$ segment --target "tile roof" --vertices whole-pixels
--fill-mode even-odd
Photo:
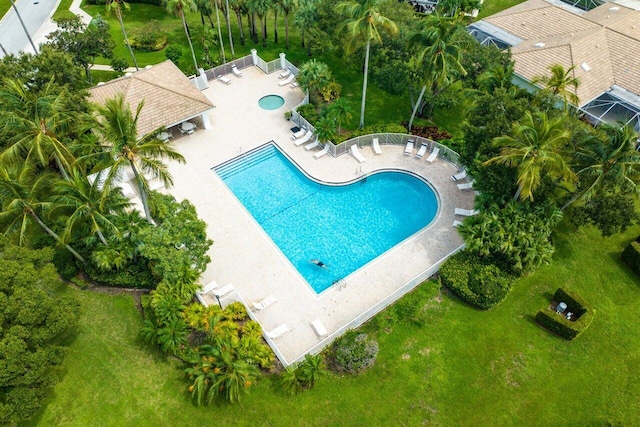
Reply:
[[[122,93],[125,100],[130,106],[133,113],[141,101],[145,102],[138,123],[138,134],[141,136],[163,126],[171,126],[202,113],[214,107],[214,106],[171,61],[167,60],[150,68],[141,70],[131,75],[116,79],[90,89],[90,100],[99,104]]]

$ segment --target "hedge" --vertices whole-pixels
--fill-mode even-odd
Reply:
[[[622,259],[636,274],[640,275],[640,244],[637,240],[632,242],[626,247],[622,253]]]
[[[108,286],[127,288],[146,288],[144,289],[155,288],[158,280],[154,278],[146,266],[146,262],[132,263],[122,270],[111,270],[105,271],[101,270],[92,263],[88,262],[84,269],[86,274],[95,282]]]
[[[572,312],[576,321],[567,320],[564,315],[556,313],[555,311],[547,307],[542,309],[536,314],[535,319],[540,325],[566,339],[570,340],[574,339],[584,332],[592,322],[595,312],[591,305],[579,296],[560,287],[555,293],[553,299],[557,302],[563,302],[567,304],[567,308],[564,312]]]
[[[514,281],[513,277],[500,269],[497,265],[484,262],[474,254],[466,251],[462,251],[449,258],[441,267],[439,272],[441,283],[448,288],[462,300],[475,307],[485,310],[495,307],[505,299],[511,289]]]

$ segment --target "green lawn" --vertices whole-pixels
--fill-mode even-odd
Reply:
[[[0,0],[0,19],[8,12],[11,7],[11,3],[10,0]]]
[[[184,392],[185,383],[177,366],[142,344],[138,337],[141,321],[131,298],[76,291],[83,308],[80,330],[66,361],[66,375],[53,391],[49,404],[33,424],[48,425],[208,425],[214,422],[219,425],[423,425],[603,425],[608,422],[630,425],[640,425],[640,383],[636,378],[640,361],[640,281],[620,262],[619,253],[640,231],[637,226],[624,235],[603,239],[593,229],[572,234],[565,232],[555,236],[556,252],[553,264],[518,282],[505,302],[490,312],[476,311],[445,294],[440,303],[437,286],[429,281],[400,301],[419,299],[427,311],[425,327],[406,321],[391,322],[385,313],[363,327],[378,337],[381,351],[374,369],[360,376],[328,376],[315,389],[292,398],[279,394],[270,378],[263,379],[239,405],[220,403],[207,407],[194,407]],[[589,329],[572,343],[541,330],[531,319],[559,285],[577,292],[595,306],[597,316]]]
[[[506,9],[523,2],[526,0],[484,0],[483,7],[479,14],[477,19],[482,19],[489,16]]]

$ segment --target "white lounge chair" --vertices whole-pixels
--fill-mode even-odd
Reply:
[[[291,69],[289,68],[283,71],[283,72],[279,74],[279,78],[281,78],[281,79],[289,77],[291,73]]]
[[[354,157],[360,162],[358,163],[362,163],[366,161],[366,158],[359,152],[358,148],[359,147],[355,144],[351,146],[351,152]]]
[[[296,75],[291,74],[287,79],[282,81],[277,84],[280,86],[284,86],[290,83],[294,80],[295,76]]]
[[[457,184],[458,189],[461,190],[468,190],[473,189],[473,182],[466,182],[468,183],[463,183]]]
[[[408,140],[404,151],[404,155],[411,155],[413,152],[414,144],[414,140]]]
[[[463,224],[462,223],[462,222],[458,220],[454,220],[452,225],[454,226],[452,227],[457,227]]]
[[[456,214],[454,215],[465,216],[472,216],[477,214],[480,212],[477,210],[463,209],[459,208],[455,208],[454,213]]]
[[[255,309],[259,311],[265,309],[277,301],[275,297],[272,295],[270,295],[261,301],[256,303],[254,301],[253,305]]]
[[[310,323],[315,332],[319,337],[323,337],[327,335],[328,335],[328,331],[319,319],[317,319]]]
[[[205,286],[204,286],[202,290],[197,292],[201,295],[204,295],[209,293],[218,287],[216,286],[218,286],[216,281],[213,281],[211,282]]]
[[[267,336],[272,339],[275,339],[279,337],[290,330],[286,324],[281,324],[281,325],[271,331],[267,332],[266,333]]]
[[[416,154],[416,157],[420,159],[423,157],[426,152],[427,148],[427,144],[425,144],[423,143],[420,148]]]
[[[241,77],[243,73],[239,70],[235,64],[232,65],[232,70],[233,74],[237,77]]]
[[[306,133],[306,129],[303,127],[298,131],[292,134],[291,139],[294,140],[301,137]]]
[[[312,130],[308,130],[304,137],[299,140],[294,141],[295,146],[299,146],[306,143],[307,142],[313,137],[313,132]]]
[[[308,152],[309,151],[319,146],[319,141],[317,138],[315,141],[305,146],[305,148]]]
[[[426,160],[428,162],[433,162],[437,157],[439,153],[440,149],[439,147],[435,147],[432,152],[428,157]]]
[[[299,83],[295,81],[291,84],[291,88],[295,88],[299,86]]]
[[[329,145],[326,142],[324,148],[320,151],[314,154],[314,157],[317,159],[323,156],[328,153],[329,149]]]
[[[462,170],[462,171],[456,174],[451,177],[453,181],[457,181],[466,178],[467,174],[466,170]]]
[[[231,84],[231,79],[230,79],[227,77],[221,75],[221,76],[218,77],[218,81],[219,80],[225,84],[227,85]]]
[[[380,147],[378,138],[377,137],[372,139],[372,148],[375,154],[377,155],[382,153],[382,151]]]
[[[214,290],[214,295],[218,296],[216,297],[221,297],[233,291],[234,290],[234,286],[231,284],[229,284],[219,289]]]

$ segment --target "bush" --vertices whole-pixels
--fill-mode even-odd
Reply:
[[[633,241],[626,247],[622,253],[622,259],[636,274],[640,275],[640,245],[637,241]]]
[[[462,251],[448,259],[440,268],[440,279],[442,284],[448,288],[462,300],[475,307],[485,310],[495,307],[506,298],[513,284],[514,278],[495,265],[484,262],[472,252]]]
[[[169,46],[168,46],[165,52],[165,57],[170,60],[177,66],[180,60],[183,55],[183,51],[181,46],[179,45],[171,45]]]
[[[130,263],[124,270],[111,270],[105,271],[101,270],[92,263],[89,262],[85,267],[85,272],[90,278],[96,282],[109,286],[127,288],[144,288],[146,289],[155,288],[157,283],[145,263]]]
[[[365,128],[355,130],[348,134],[342,135],[337,137],[333,142],[337,144],[346,140],[354,138],[359,136],[371,134],[384,133],[395,133],[406,134],[407,132],[406,128],[398,124],[389,123],[391,124],[386,124],[369,126],[363,127]]]
[[[114,57],[111,61],[111,67],[117,72],[121,75],[122,75],[128,66],[129,65],[127,60],[123,58],[118,57]]]
[[[161,24],[158,20],[151,20],[145,24],[142,28],[135,32],[129,39],[130,45],[134,48],[143,51],[151,52],[154,51],[158,51],[164,48],[167,43],[167,38]]]
[[[376,341],[369,338],[367,334],[356,332],[358,331],[349,331],[334,343],[334,359],[336,364],[339,369],[350,373],[356,373],[360,372],[374,364],[379,349]]]
[[[563,314],[559,314],[547,307],[540,310],[535,317],[536,321],[542,326],[550,331],[555,333],[566,339],[570,340],[574,339],[585,331],[592,322],[595,312],[591,305],[577,295],[563,289],[559,288],[554,295],[553,299],[557,302],[563,302],[567,304],[567,308],[565,312],[573,312],[573,320],[568,320]]]
[[[52,261],[55,266],[58,273],[61,277],[67,280],[70,280],[77,276],[79,270],[78,269],[75,260],[74,256],[67,250],[63,248],[56,248]]]
[[[319,115],[314,105],[310,103],[298,107],[297,112],[308,121],[311,125],[315,125],[315,124],[319,118]]]
[[[394,60],[387,62],[385,62],[371,69],[371,78],[381,89],[393,95],[399,95],[405,92],[408,85],[409,74],[405,63],[401,60]]]

